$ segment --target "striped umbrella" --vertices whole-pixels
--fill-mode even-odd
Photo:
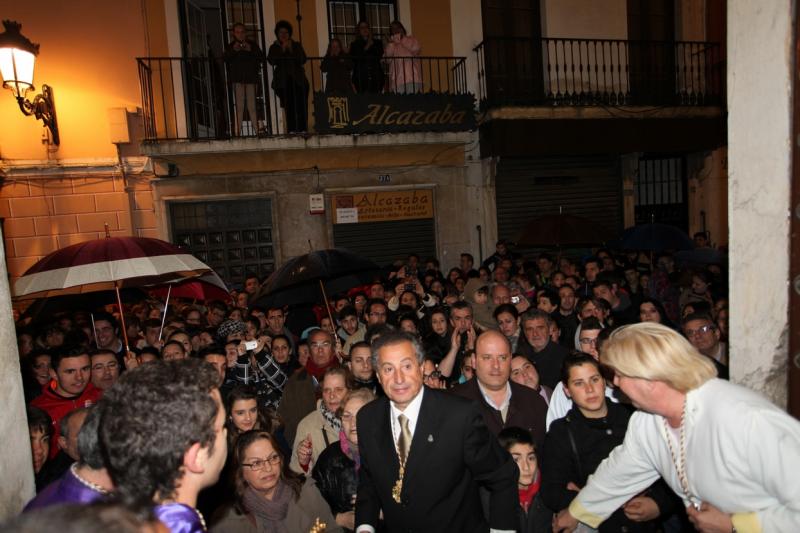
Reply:
[[[122,309],[119,289],[175,282],[188,278],[198,277],[212,271],[209,266],[172,244],[158,239],[131,237],[106,237],[69,246],[56,251],[44,257],[31,267],[15,283],[14,291],[16,299],[32,299],[109,290],[116,291],[121,315]],[[125,334],[126,347],[128,342]]]

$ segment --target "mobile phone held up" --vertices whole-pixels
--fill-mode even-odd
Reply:
[[[245,341],[244,344],[246,350],[251,351],[256,349],[258,345],[257,341]]]
[[[520,297],[518,296],[512,296],[510,300],[512,304],[518,304],[520,301]]]

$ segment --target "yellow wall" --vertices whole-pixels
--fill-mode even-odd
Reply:
[[[22,115],[8,90],[0,93],[0,159],[78,159],[115,157],[115,148],[109,141],[107,108],[130,107],[142,106],[135,57],[146,55],[141,4],[138,0],[117,0],[112,2],[100,0],[72,2],[43,0],[34,7],[24,2],[4,2],[2,17],[22,22],[22,34],[41,46],[33,81],[38,90],[44,82],[53,88],[62,143],[58,150],[49,154],[46,147],[41,143],[42,123]],[[150,5],[162,2],[146,2]]]
[[[302,43],[307,55],[312,57],[317,56],[319,41],[317,34],[316,23],[316,7],[315,2],[308,0],[300,1],[302,21]],[[295,0],[275,0],[275,21],[286,20],[290,22],[294,30],[292,38],[298,41],[298,26],[296,18],[297,12],[297,4]],[[267,48],[275,39],[273,28],[265,28],[265,39]],[[327,36],[322,37],[327,41]]]
[[[627,39],[627,5],[626,0],[544,0],[542,4],[542,33],[544,37],[559,38],[613,39]]]
[[[419,41],[422,47],[421,56],[453,56],[450,4],[450,0],[410,0],[410,6],[412,21],[412,33]]]

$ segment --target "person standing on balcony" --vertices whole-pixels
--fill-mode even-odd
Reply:
[[[357,93],[381,93],[385,83],[385,77],[381,63],[384,53],[383,42],[373,37],[370,25],[367,21],[363,20],[358,23],[358,30],[355,40],[351,43],[349,52],[353,63],[352,81]]]
[[[420,93],[422,89],[422,76],[420,60],[418,58],[421,50],[421,46],[417,39],[407,33],[403,25],[398,21],[393,21],[390,25],[390,41],[386,48],[385,55],[389,65],[389,87],[391,92],[402,94]]]
[[[287,132],[294,133],[307,131],[307,106],[309,86],[308,81],[305,75],[304,65],[306,61],[306,54],[301,44],[292,40],[293,27],[286,19],[277,22],[275,29],[276,40],[271,46],[268,52],[267,60],[274,68],[272,87],[275,91],[286,114]]]
[[[242,133],[242,124],[246,108],[250,122],[254,125],[257,123],[256,92],[260,70],[264,60],[264,53],[255,42],[247,37],[246,27],[241,23],[236,23],[233,27],[234,40],[225,47],[225,58],[229,79],[234,92],[235,104],[235,113],[234,134],[239,137]]]
[[[353,92],[353,85],[351,81],[351,73],[353,65],[352,61],[344,51],[341,41],[337,38],[332,38],[329,44],[326,55],[321,62],[320,69],[322,72],[327,74],[325,86],[325,92],[330,94],[345,95]]]

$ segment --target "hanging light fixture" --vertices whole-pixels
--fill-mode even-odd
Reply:
[[[3,82],[3,87],[11,90],[22,112],[27,116],[33,115],[36,119],[41,120],[50,131],[53,144],[59,145],[60,141],[52,89],[49,85],[42,84],[42,93],[35,96],[31,102],[26,97],[27,93],[35,89],[33,82],[35,59],[39,52],[39,45],[33,43],[19,32],[22,25],[14,21],[4,20],[5,33],[0,34],[0,72]]]

